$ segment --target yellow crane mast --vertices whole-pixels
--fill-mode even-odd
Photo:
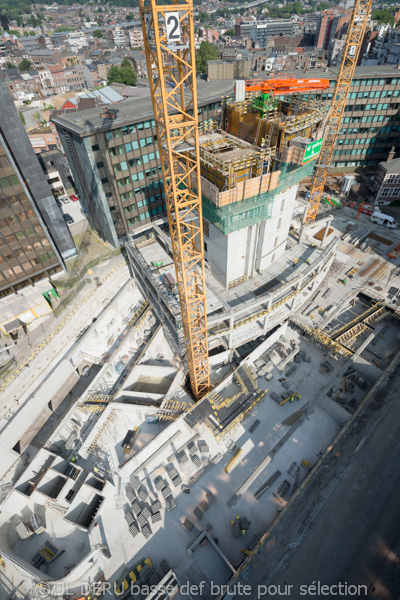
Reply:
[[[373,0],[355,0],[351,17],[349,24],[348,31],[334,91],[327,125],[328,129],[313,177],[308,204],[305,215],[304,224],[312,223],[316,218],[321,198],[331,163],[347,99],[367,25]]]
[[[196,398],[201,398],[209,389],[209,375],[203,235],[199,147],[197,94],[195,61],[193,0],[185,0],[166,5],[159,0],[139,0],[139,4],[151,93],[161,162],[173,255],[174,259],[191,387]]]

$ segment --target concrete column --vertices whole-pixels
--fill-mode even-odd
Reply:
[[[267,302],[267,308],[268,312],[266,314],[264,318],[263,326],[263,330],[264,332],[267,331],[267,326],[268,326],[270,311],[269,313],[272,303],[272,298],[269,298]]]
[[[232,313],[229,318],[229,332],[228,341],[229,355],[229,359],[232,360],[234,347],[233,349],[233,336],[234,316]]]
[[[326,240],[331,222],[332,220],[332,216],[330,216],[327,221],[326,226],[322,239],[321,243],[321,247],[323,246]]]
[[[293,298],[291,303],[290,310],[292,311],[294,308],[294,306],[298,297],[298,294],[296,294]],[[303,277],[301,277],[297,283],[296,288],[296,290],[299,290],[301,287],[303,279]]]

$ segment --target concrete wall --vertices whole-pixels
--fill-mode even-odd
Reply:
[[[256,271],[262,271],[281,256],[285,250],[297,189],[297,185],[276,196],[273,205],[271,218],[267,220],[225,235],[213,224],[209,223],[209,236],[204,238],[205,244],[205,256],[215,278],[225,287],[234,281],[242,277],[252,277]]]
[[[209,237],[204,236],[205,247],[205,257],[209,266],[214,276],[222,286],[226,287],[226,267],[228,251],[228,237],[222,234],[211,222],[209,225]]]
[[[354,357],[352,368],[353,366],[359,372],[361,376],[365,377],[369,382],[375,383],[379,378],[382,375],[383,371],[376,366],[371,364],[360,356]]]
[[[281,256],[284,253],[289,230],[298,186],[296,185],[282,193],[278,194],[274,200],[272,211],[272,215],[270,219],[261,224],[259,244],[257,250],[256,269],[262,271]]]

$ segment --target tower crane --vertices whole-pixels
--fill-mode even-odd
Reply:
[[[193,0],[174,0],[168,6],[160,0],[139,0],[139,4],[147,64],[161,163],[172,248],[182,318],[182,322],[191,387],[195,397],[199,399],[207,393],[210,385],[209,374],[203,232],[199,147],[198,118],[194,36]]]
[[[365,32],[372,6],[372,0],[355,0],[349,24],[348,31],[332,99],[330,112],[327,125],[327,131],[313,176],[308,204],[305,214],[303,224],[308,224],[315,221],[326,180],[330,167],[347,99]]]

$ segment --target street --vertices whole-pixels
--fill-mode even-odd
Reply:
[[[367,586],[369,594],[359,596],[379,600],[395,600],[399,598],[400,589],[393,579],[382,583],[381,575],[392,562],[398,566],[398,557],[394,552],[399,549],[400,519],[399,503],[400,493],[400,438],[394,425],[400,421],[400,402],[397,397],[372,434],[368,437],[316,519],[315,524],[287,562],[287,566],[271,582],[276,585],[294,584],[293,593],[303,585],[319,581],[323,584],[331,585],[339,582]]]

